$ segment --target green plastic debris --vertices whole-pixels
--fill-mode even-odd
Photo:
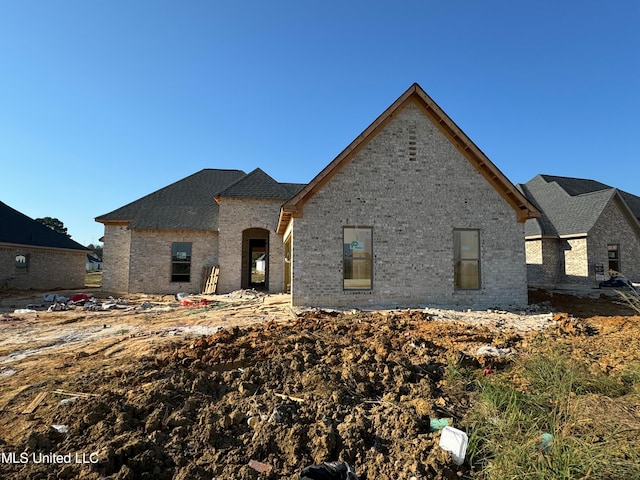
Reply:
[[[451,418],[431,418],[430,421],[430,432],[436,432],[444,428],[444,427],[451,426],[453,422]]]

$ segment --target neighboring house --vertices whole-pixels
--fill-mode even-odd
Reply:
[[[273,292],[283,291],[284,259],[282,240],[275,234],[279,210],[283,202],[298,192],[302,185],[277,182],[259,168],[248,174],[239,170],[205,169],[96,219],[105,225],[103,256],[103,290],[115,292],[153,292],[157,293],[200,292],[205,268],[216,265],[221,266],[217,292],[227,292],[242,288],[258,288]],[[251,278],[252,260],[256,253],[265,254],[265,272],[258,283]]]
[[[266,271],[266,255],[264,254],[258,257],[255,261],[255,269],[256,273],[260,274],[264,274]]]
[[[95,254],[91,253],[89,253],[88,255],[87,253],[86,270],[89,271],[98,271],[102,270],[102,260],[99,259]]]
[[[594,180],[545,175],[538,175],[525,184],[518,186],[542,213],[542,217],[527,221],[525,225],[528,281],[531,286],[551,287],[566,284],[595,285],[615,272],[621,273],[634,283],[640,281],[640,197],[628,193]]]
[[[0,287],[46,290],[83,288],[85,284],[85,266],[88,249],[66,236],[57,232],[37,221],[0,202]]]
[[[290,262],[285,283],[291,285],[292,304],[349,307],[373,305],[409,306],[431,304],[477,307],[527,304],[524,234],[524,222],[540,213],[420,87],[415,83],[303,189],[282,207],[278,227],[285,243],[285,253]]]
[[[431,304],[479,307],[527,304],[524,222],[540,213],[416,83],[307,185],[278,183],[258,168],[249,174],[236,170],[203,170],[96,219],[105,225],[103,288],[108,291],[170,293],[200,290],[205,267],[219,265],[218,294],[252,286],[272,292],[291,291],[293,305],[360,307],[369,305],[410,306]],[[264,254],[265,274],[258,276],[255,261]]]

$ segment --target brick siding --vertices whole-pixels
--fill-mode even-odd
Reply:
[[[12,278],[9,284],[10,288],[27,289],[48,290],[85,288],[85,281],[87,252],[47,248],[8,246],[0,246],[0,283]],[[19,255],[29,256],[29,266],[27,271],[17,272],[15,265],[15,258]]]
[[[268,291],[272,293],[282,292],[284,288],[284,248],[281,237],[275,234],[280,208],[285,200],[246,199],[221,198],[219,209],[219,229],[220,241],[219,245],[220,271],[220,279],[218,291],[223,294],[243,287],[243,253],[248,247],[246,234],[243,243],[243,232],[249,229],[264,229],[263,235],[268,236],[268,266],[269,278]]]
[[[137,292],[173,294],[181,292],[194,293],[200,293],[202,284],[204,267],[218,265],[218,233],[211,231],[182,231],[160,230],[133,230],[131,234],[131,245],[129,281],[128,292]],[[190,278],[189,282],[171,282],[172,266],[172,246],[174,242],[192,243]]]
[[[640,282],[640,238],[637,229],[631,226],[631,220],[624,214],[617,198],[609,203],[596,223],[589,233],[588,242],[589,253],[588,258],[590,275],[594,275],[596,263],[603,263],[606,277],[608,278],[608,252],[607,247],[610,243],[619,245],[620,251],[620,272],[633,282]]]
[[[105,225],[104,243],[103,252],[103,268],[102,287],[105,292],[124,293],[129,292],[129,275],[131,244],[131,231],[126,226],[120,225]]]
[[[227,293],[243,287],[242,270],[242,254],[248,247],[247,239],[243,239],[243,231],[253,228],[264,229],[269,241],[269,292],[283,292],[284,270],[282,239],[275,234],[280,207],[285,200],[230,199],[223,197],[219,211],[220,232],[210,231],[129,230],[126,226],[106,225],[103,256],[103,290],[110,292],[157,293],[200,292],[203,278],[203,270],[205,266],[221,265],[217,293]],[[191,282],[171,282],[171,246],[173,242],[192,242]]]
[[[552,287],[556,285],[560,269],[564,263],[564,258],[560,259],[559,240],[554,238],[543,238],[541,239],[532,239],[526,241],[526,252],[527,278],[529,286],[542,287]]]
[[[586,236],[567,239],[533,239],[526,242],[526,255],[528,283],[533,286],[553,287],[558,284],[595,285],[599,283],[595,276],[595,266],[600,262],[604,267],[605,278],[609,278],[608,269],[608,244],[620,245],[620,272],[634,282],[640,282],[640,247],[639,232],[631,225],[635,222],[625,214],[618,199],[614,199],[610,202]]]
[[[340,306],[389,305],[407,306],[431,304],[476,307],[527,304],[524,240],[524,225],[517,223],[515,211],[427,118],[415,104],[411,103],[400,112],[317,192],[305,203],[302,217],[293,219],[292,251],[293,259],[292,299],[294,305]],[[342,226],[373,226],[373,289],[369,292],[356,294],[343,292]],[[453,285],[453,231],[458,228],[480,229],[482,289],[475,291],[455,291]]]

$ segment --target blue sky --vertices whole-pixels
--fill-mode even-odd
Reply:
[[[33,218],[49,216],[61,219],[74,239],[84,245],[98,242],[104,228],[93,219],[204,168],[263,169],[278,181],[307,183],[415,81],[419,84],[514,183],[523,183],[539,173],[596,179],[640,196],[640,159],[636,145],[640,132],[640,1],[624,0],[614,2],[538,0],[398,1],[264,1],[162,0],[108,1],[27,0],[0,2],[0,200]]]

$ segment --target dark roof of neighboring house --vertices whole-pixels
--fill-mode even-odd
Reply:
[[[558,236],[587,234],[594,225],[612,199],[618,196],[636,219],[640,220],[640,197],[628,193],[594,180],[546,175],[538,175],[526,183],[518,187],[543,214],[540,218],[527,221],[525,225],[525,236]]]
[[[418,84],[414,83],[368,127],[307,185],[282,206],[277,232],[281,235],[285,232],[291,218],[301,215],[303,205],[331,178],[365,145],[379,133],[408,102],[416,102],[434,124],[509,204],[516,212],[518,222],[524,222],[528,219],[541,215],[516,186],[507,178]]]
[[[287,184],[279,183],[259,168],[254,170],[216,194],[215,198],[247,198],[287,200],[297,193],[304,185],[297,187],[291,187],[298,184]]]
[[[298,191],[289,184],[280,184],[258,168],[249,174],[239,170],[204,169],[111,212],[97,217],[95,221],[107,224],[119,223],[126,224],[132,229],[189,230],[217,230],[219,207],[214,198],[220,196],[229,196],[239,198],[272,198],[286,200]]]
[[[44,247],[77,250],[90,250],[83,246],[65,235],[57,232],[39,222],[0,202],[0,243],[6,243],[37,247]]]

